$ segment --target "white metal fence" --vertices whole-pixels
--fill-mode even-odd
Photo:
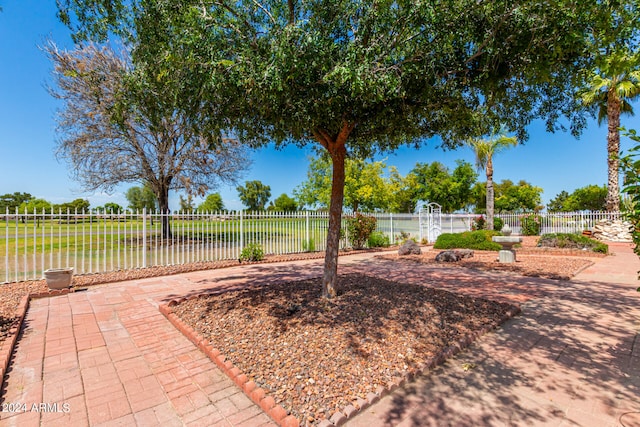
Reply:
[[[583,211],[581,212],[554,212],[540,213],[536,214],[540,219],[541,230],[539,234],[558,233],[579,233],[583,231],[592,229],[597,222],[606,219],[621,219],[623,214],[603,211]],[[471,213],[466,213],[462,214],[442,214],[442,233],[456,233],[471,230],[472,224],[480,215]],[[502,220],[504,224],[508,224],[514,234],[521,234],[521,223],[523,216],[532,214],[512,213],[501,213],[494,215]]]
[[[204,213],[173,213],[167,214],[140,212],[111,213],[43,212],[17,212],[0,214],[0,281],[9,282],[42,278],[45,269],[73,266],[76,274],[94,273],[154,266],[231,259],[237,259],[245,246],[252,243],[260,244],[266,254],[282,254],[324,250],[328,225],[328,212],[249,212],[243,211]],[[542,221],[542,233],[555,232],[578,232],[592,227],[598,220],[611,217],[607,212],[561,213],[540,214]],[[420,216],[426,213],[400,214],[377,213],[377,230],[387,235],[392,243],[402,234],[422,240]],[[470,230],[475,214],[441,214],[441,232],[459,232]],[[516,234],[520,231],[520,215],[500,215]]]

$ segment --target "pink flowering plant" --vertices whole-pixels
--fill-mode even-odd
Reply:
[[[527,236],[540,235],[541,227],[541,219],[539,215],[534,213],[531,213],[520,216],[521,228],[521,234]]]
[[[472,220],[472,225],[471,227],[472,231],[482,230],[485,229],[486,223],[484,216],[480,215]]]

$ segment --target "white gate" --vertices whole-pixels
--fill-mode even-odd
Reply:
[[[442,219],[441,206],[436,203],[429,203],[421,207],[419,211],[419,231],[420,241],[426,240],[430,243],[434,243],[442,231],[441,225]]]

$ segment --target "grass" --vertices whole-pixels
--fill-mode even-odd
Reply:
[[[321,218],[289,218],[284,217],[266,218],[253,218],[249,216],[242,220],[209,221],[202,219],[193,220],[173,219],[170,224],[173,237],[169,240],[162,239],[162,224],[157,221],[144,223],[136,219],[121,221],[101,218],[92,222],[69,223],[58,219],[23,223],[18,220],[0,221],[0,281],[10,278],[36,277],[44,269],[61,266],[74,265],[78,273],[85,272],[109,271],[124,265],[128,268],[142,267],[142,254],[146,254],[147,260],[167,260],[171,263],[193,262],[205,260],[237,259],[243,246],[258,242],[264,249],[265,253],[302,252],[306,250],[322,250],[329,220]],[[310,248],[309,242],[315,242]]]

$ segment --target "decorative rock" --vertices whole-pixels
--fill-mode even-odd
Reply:
[[[468,258],[472,258],[474,255],[474,251],[469,249],[459,249],[454,251],[461,259]]]
[[[411,240],[407,240],[398,250],[398,255],[402,256],[409,255],[419,255],[421,254],[421,250],[419,246],[415,241]]]
[[[435,260],[437,262],[455,262],[459,261],[459,257],[453,252],[455,251],[442,251],[436,255]]]
[[[461,250],[449,250],[440,252],[435,258],[436,262],[456,262],[460,260],[460,259],[473,257],[474,253],[473,250],[463,249]]]
[[[604,219],[598,222],[593,228],[592,237],[598,240],[614,242],[632,242],[632,236],[633,226],[629,221]]]

